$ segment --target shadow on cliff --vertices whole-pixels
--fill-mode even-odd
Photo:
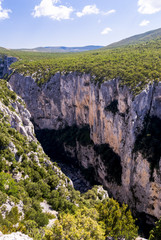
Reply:
[[[150,117],[146,116],[144,120],[144,127],[140,134],[138,135],[135,143],[134,152],[140,152],[143,156],[144,158],[148,160],[150,164],[151,172],[150,181],[154,181],[153,175],[154,169],[154,168],[159,169],[159,163],[161,156],[161,119],[155,116]]]
[[[62,167],[62,162],[66,164],[66,167],[72,166],[74,171],[74,167],[81,170],[86,179],[92,184],[90,185],[99,184],[99,178],[97,175],[97,168],[99,167],[99,163],[97,163],[98,157],[100,157],[106,169],[106,180],[109,182],[114,182],[119,185],[121,185],[121,177],[122,173],[121,160],[119,156],[115,153],[113,151],[108,144],[96,145],[95,146],[93,142],[90,137],[90,130],[89,125],[79,127],[75,125],[74,126],[63,128],[65,129],[53,130],[46,129],[40,130],[36,130],[36,135],[38,139],[42,145],[45,152],[49,157],[55,161]],[[83,163],[83,159],[78,159],[80,154],[79,154],[81,150],[79,149],[78,145],[85,147],[92,147],[96,160],[95,165],[89,164],[87,168],[83,168],[81,165],[81,160]],[[87,159],[91,157],[87,154],[86,157]],[[67,173],[64,171],[65,175]]]
[[[53,161],[58,163],[59,166],[62,170],[73,182],[75,189],[80,191],[81,192],[85,192],[92,188],[93,185],[98,184],[98,183],[93,177],[95,173],[94,169],[92,166],[88,169],[84,169],[79,165],[78,160],[76,154],[76,142],[79,141],[81,145],[85,146],[88,145],[92,145],[93,143],[90,138],[89,135],[89,127],[84,125],[81,129],[76,126],[71,126],[73,127],[67,127],[63,129],[55,130],[44,129],[42,130],[37,130],[35,131],[36,135],[37,138],[42,145],[43,148],[45,152]],[[66,146],[70,147],[70,148],[72,152],[66,151],[65,145]]]

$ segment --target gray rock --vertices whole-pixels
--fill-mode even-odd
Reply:
[[[21,233],[22,232],[14,232],[16,233],[7,234],[0,236],[0,240],[31,240],[34,238],[30,238],[30,237],[26,235]]]

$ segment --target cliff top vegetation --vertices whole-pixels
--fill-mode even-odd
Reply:
[[[39,83],[37,84],[42,84],[49,80],[51,76],[58,72],[68,73],[69,72],[74,71],[82,73],[90,73],[93,77],[94,81],[100,83],[104,81],[109,80],[116,78],[120,78],[122,80],[122,84],[129,86],[129,88],[137,94],[146,86],[146,84],[152,81],[159,81],[161,77],[161,39],[157,38],[157,39],[137,44],[111,49],[98,50],[81,53],[66,53],[62,54],[58,53],[57,54],[49,53],[39,53],[16,51],[7,50],[1,48],[0,51],[1,54],[11,55],[16,57],[20,60],[11,65],[14,70],[26,76],[31,76]]]

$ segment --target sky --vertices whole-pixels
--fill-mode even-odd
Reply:
[[[138,34],[161,27],[161,0],[0,0],[0,46],[2,47],[15,49],[22,48],[29,48],[49,46],[64,46],[71,47],[91,45],[101,45],[105,46],[111,43],[115,42],[133,35]]]

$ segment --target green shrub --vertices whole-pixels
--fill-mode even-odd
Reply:
[[[130,210],[128,210],[127,205],[123,204],[121,208],[119,205],[119,203],[112,199],[108,199],[99,204],[97,208],[99,213],[99,220],[103,222],[105,225],[106,232],[106,236],[110,236],[114,238],[115,239],[123,238],[127,240],[133,240],[138,234],[138,229],[135,225],[135,221],[133,218]]]
[[[6,194],[1,191],[0,192],[0,206],[6,202],[7,198],[7,194]]]
[[[4,149],[5,148],[9,145],[10,139],[7,137],[6,137],[4,133],[0,133],[0,149]]]
[[[155,228],[154,229],[150,231],[150,235],[149,240],[160,240],[161,238],[161,218],[159,221],[155,223]]]
[[[6,219],[12,223],[13,224],[14,224],[18,223],[20,214],[19,214],[17,206],[14,207],[13,206],[10,212],[6,214]]]

